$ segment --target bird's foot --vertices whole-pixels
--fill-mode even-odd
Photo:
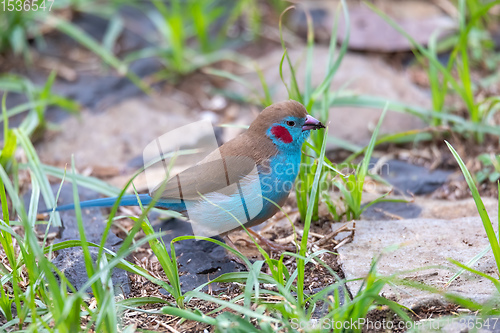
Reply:
[[[268,251],[271,251],[276,253],[280,252],[289,251],[294,251],[295,249],[288,245],[279,244],[268,239],[262,236],[256,232],[250,229],[247,229],[257,242],[261,245],[267,248]],[[231,260],[243,265],[246,266],[246,265],[243,259],[230,251],[225,251],[227,252],[226,256]],[[226,234],[222,237],[226,244],[239,252],[241,252],[233,242]],[[240,239],[250,244],[254,244],[254,242],[244,238]]]
[[[279,244],[268,239],[262,236],[258,233],[254,231],[251,229],[247,229],[250,234],[257,240],[260,245],[264,245],[267,249],[274,252],[293,251],[290,246],[282,244]]]
[[[227,258],[240,264],[245,266],[246,268],[246,264],[243,259],[239,256],[230,251],[226,250],[226,254]],[[240,252],[240,251],[232,241],[227,235],[225,235],[222,237],[226,244],[237,251]]]

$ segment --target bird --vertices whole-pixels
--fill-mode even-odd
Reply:
[[[292,189],[299,171],[303,144],[309,136],[311,131],[326,128],[321,122],[309,114],[302,104],[291,99],[273,104],[265,108],[242,134],[223,144],[197,163],[163,182],[148,194],[126,195],[121,198],[119,206],[128,206],[149,205],[155,198],[159,198],[153,205],[158,208],[180,212],[192,222],[194,235],[210,237],[220,235],[234,247],[227,235],[231,232],[244,226],[255,237],[269,247],[275,249],[272,244],[249,228],[265,221],[275,215],[284,204]],[[113,197],[80,202],[81,208],[102,207],[112,207],[119,198]],[[52,209],[58,211],[74,209],[74,203]]]

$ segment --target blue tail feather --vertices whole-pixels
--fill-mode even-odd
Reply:
[[[80,203],[80,208],[102,207],[101,208],[114,206],[119,197],[112,197],[110,198],[103,198],[92,200],[84,201]],[[182,203],[175,202],[177,203],[163,201],[159,201],[154,205],[158,207],[176,211],[181,212],[185,210],[185,205]],[[121,198],[119,205],[122,206],[139,206],[139,202],[136,195],[126,195]],[[153,199],[147,194],[138,194],[139,198],[142,205],[145,206],[149,205]],[[67,204],[55,208],[55,211],[59,211],[72,210],[75,208],[75,204]],[[49,209],[43,212],[50,212],[54,209]]]

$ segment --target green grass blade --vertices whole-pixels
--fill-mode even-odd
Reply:
[[[443,66],[437,58],[433,56],[431,52],[430,52],[419,43],[399,25],[391,18],[386,14],[372,4],[368,3],[365,3],[369,8],[381,17],[390,25],[402,35],[422,54],[435,66],[461,96],[463,96],[463,90],[456,79],[454,78],[449,70]]]
[[[387,102],[376,126],[374,130],[368,146],[367,147],[364,158],[359,171],[357,181],[364,185],[364,179],[368,173],[368,168],[378,135],[381,126],[385,117],[388,108],[388,104]]]
[[[474,266],[479,260],[491,250],[491,246],[489,243],[487,246],[465,264],[465,266],[470,267]],[[457,279],[457,278],[466,271],[462,268],[457,272],[447,281],[446,286],[450,285],[453,281]],[[495,236],[498,236],[498,232],[497,235]]]
[[[124,29],[124,23],[122,18],[118,15],[114,15],[108,23],[108,27],[104,36],[102,44],[104,48],[110,53],[113,54],[113,49],[115,45],[118,38]]]
[[[230,72],[211,68],[207,68],[202,71],[208,74],[217,76],[231,80],[240,84],[252,92],[255,96],[261,100],[265,106],[270,100],[272,103],[267,87],[263,85],[266,96],[263,100],[260,96],[258,92],[248,81],[241,77]],[[263,84],[266,82],[261,80],[261,82],[265,82]],[[262,75],[260,73],[259,77]]]
[[[487,236],[493,252],[498,269],[500,270],[500,246],[494,230],[490,219],[486,210],[474,181],[470,173],[462,160],[459,155],[451,145],[446,141],[445,142],[457,161],[470,189],[479,214],[483,223]]]
[[[492,282],[499,292],[500,292],[500,282],[498,279],[491,276],[480,271],[474,269],[463,264],[458,261],[451,258],[448,258],[449,261],[454,264],[465,270],[466,270],[474,274],[482,277]]]
[[[41,167],[41,163],[35,150],[32,144],[29,139],[25,133],[22,129],[19,128],[14,130],[20,144],[24,150],[27,156],[30,169],[36,177],[39,184],[41,193],[47,208],[55,207],[56,204],[54,194],[50,185],[50,184]],[[58,227],[62,226],[59,213],[55,211],[54,218],[54,226]]]
[[[38,211],[38,201],[40,194],[40,186],[35,174],[32,172],[30,172],[31,180],[31,191],[32,189],[28,211],[28,222],[33,223],[32,227],[35,227],[34,224],[35,223]]]
[[[78,231],[79,231],[84,259],[85,266],[87,274],[89,278],[93,276],[95,272],[94,261],[91,256],[87,242],[85,234],[85,228],[83,223],[82,214],[81,210],[80,203],[76,181],[73,181],[72,188],[73,186],[73,192],[74,210],[77,222]],[[92,289],[95,296],[98,301],[103,297],[103,292],[97,283],[92,285]],[[72,157],[72,173],[71,175],[73,178],[76,173],[73,155]]]
[[[447,113],[433,111],[427,110],[417,106],[409,105],[395,101],[389,101],[383,98],[373,96],[359,95],[346,95],[344,96],[338,96],[330,101],[330,106],[343,107],[347,106],[373,108],[383,108],[387,102],[389,105],[389,110],[402,113],[406,113],[414,115],[430,123],[433,117],[448,121],[452,123],[455,131],[463,133],[465,131],[484,133],[500,136],[500,127],[484,124],[474,123],[459,116]]]
[[[281,13],[279,20],[279,26],[280,38],[283,51],[284,52],[283,57],[280,63],[280,75],[283,82],[287,88],[289,94],[289,98],[301,102],[303,105],[303,99],[301,95],[296,76],[295,69],[288,54],[284,39],[283,38],[282,22],[284,14],[288,11],[295,8],[294,6],[290,6]],[[290,90],[284,81],[283,70],[283,63],[286,58],[286,60],[291,73],[290,82]]]
[[[205,315],[200,311],[199,310],[195,310],[196,312],[191,311],[186,309],[182,309],[171,307],[165,307],[161,309],[163,313],[178,317],[184,318],[189,320],[193,320],[199,322],[208,324],[214,326],[218,323],[216,319],[209,316]]]
[[[329,68],[328,72],[324,80],[321,85],[317,87],[314,91],[307,107],[308,111],[311,107],[312,109],[312,104],[328,89],[329,89],[334,76],[340,65],[347,50],[350,37],[350,20],[346,2],[342,0],[342,5],[344,16],[346,29],[346,33],[340,49],[339,54],[331,68]]]
[[[318,164],[314,178],[312,189],[309,196],[309,205],[307,209],[302,238],[299,253],[302,257],[306,256],[308,237],[308,235],[311,223],[314,206],[313,202],[319,189],[319,182],[320,178],[323,168],[324,159],[326,150],[326,139],[328,132],[328,128],[324,130],[324,143],[322,148],[321,153],[317,161]],[[304,274],[305,264],[304,260],[300,259],[297,262],[298,278],[297,283],[298,293],[298,298],[299,306],[302,306],[304,302]]]
[[[305,78],[304,101],[304,105],[308,105],[311,97],[312,89],[312,85],[311,81],[312,77],[313,65],[314,57],[313,59],[314,51],[314,29],[312,19],[309,10],[305,8],[306,19],[307,23],[307,36],[306,59],[306,73]]]
[[[119,189],[99,179],[92,177],[88,177],[77,174],[72,177],[66,179],[71,182],[75,181],[78,185],[92,190],[107,196],[116,196],[120,193]],[[65,175],[65,170],[60,168],[48,165],[42,164],[41,167],[43,172],[47,175],[59,178],[60,179],[64,179]]]

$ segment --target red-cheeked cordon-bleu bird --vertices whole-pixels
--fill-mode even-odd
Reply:
[[[153,198],[161,191],[156,207],[179,212],[189,218],[193,223],[193,229],[196,235],[209,236],[219,235],[226,236],[230,231],[240,228],[242,224],[247,228],[263,222],[273,216],[285,202],[299,171],[302,146],[312,130],[324,128],[322,123],[307,113],[303,105],[298,102],[290,100],[274,104],[264,109],[245,132],[221,146],[195,165],[170,178],[150,194],[126,195],[120,201],[121,206],[139,206],[138,198],[144,206],[151,203]],[[103,198],[81,202],[81,207],[112,207],[118,198]],[[74,204],[56,207],[57,211],[74,209]]]

